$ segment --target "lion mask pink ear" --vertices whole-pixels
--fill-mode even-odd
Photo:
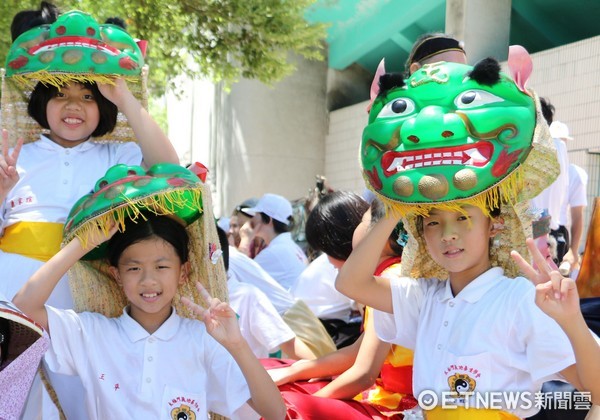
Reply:
[[[509,46],[508,63],[509,70],[512,77],[519,90],[529,95],[528,91],[526,89],[526,84],[532,72],[533,66],[532,60],[529,54],[525,48],[519,45]]]
[[[374,78],[371,85],[370,92],[370,102],[367,108],[367,112],[369,112],[375,99],[379,93],[379,80],[381,75],[385,74],[385,59],[382,59],[379,64],[376,71]]]

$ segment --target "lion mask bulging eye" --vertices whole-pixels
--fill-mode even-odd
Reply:
[[[454,102],[455,106],[459,109],[464,109],[473,108],[493,103],[500,102],[504,101],[504,99],[484,90],[469,90],[464,92],[457,96]]]
[[[386,118],[391,117],[406,116],[412,114],[415,110],[415,106],[414,102],[410,99],[406,98],[397,98],[387,103],[382,109],[377,116],[377,118]]]

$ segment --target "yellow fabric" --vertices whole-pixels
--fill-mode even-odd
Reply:
[[[318,358],[336,350],[335,344],[320,321],[309,308],[304,301],[298,299],[282,316],[283,319],[301,341],[305,343]]]
[[[368,391],[368,395],[360,394],[354,398],[359,401],[365,399],[369,401],[369,403],[391,409],[396,409],[401,405],[402,399],[406,397],[406,394],[386,390],[378,379],[374,386]],[[412,366],[414,353],[412,350],[396,345],[392,345],[391,349],[383,364],[388,364],[394,367]],[[368,325],[367,322],[372,313],[372,308],[366,306],[364,316],[364,325]],[[408,388],[413,384],[407,384]]]
[[[504,411],[488,409],[467,409],[463,407],[449,408],[435,407],[434,409],[425,412],[425,418],[428,420],[519,420],[519,417]]]
[[[59,223],[43,222],[19,222],[4,229],[4,236],[0,239],[0,249],[5,252],[17,254],[43,261],[47,261],[60,250],[61,241],[62,241],[63,224]]]

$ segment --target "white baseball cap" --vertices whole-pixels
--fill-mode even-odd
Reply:
[[[245,209],[244,212],[254,216],[257,213],[264,213],[270,217],[286,225],[290,225],[288,219],[293,213],[292,205],[287,199],[282,196],[275,194],[267,193],[261,197],[255,207]]]
[[[568,126],[564,123],[559,121],[553,121],[549,127],[551,136],[558,139],[574,140],[574,138],[570,135]]]

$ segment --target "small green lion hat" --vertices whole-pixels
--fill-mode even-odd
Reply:
[[[464,64],[441,62],[425,65],[405,81],[395,75],[385,74],[379,80],[380,91],[372,104],[368,123],[363,132],[360,154],[364,177],[369,188],[382,198],[387,205],[404,215],[411,212],[426,214],[431,207],[454,209],[465,203],[475,205],[484,211],[502,202],[516,202],[536,195],[551,182],[556,173],[556,159],[546,124],[539,111],[539,103],[535,95],[501,72],[499,64],[494,59],[486,59],[472,67]]]
[[[95,19],[88,14],[75,10],[62,14],[52,25],[43,25],[33,28],[19,36],[10,47],[6,62],[6,76],[24,84],[39,81],[59,87],[69,82],[94,81],[108,83],[116,76],[134,79],[139,78],[144,64],[143,54],[135,40],[121,27],[111,24],[98,24]]]
[[[144,212],[150,212],[159,215],[171,215],[176,217],[188,226],[202,215],[202,182],[194,173],[178,165],[169,163],[159,163],[146,170],[140,166],[115,165],[108,170],[104,177],[98,180],[92,192],[79,199],[69,213],[64,228],[64,239],[66,243],[77,235],[85,246],[91,231],[100,228],[106,232],[111,220],[117,222],[123,231],[126,219],[136,220],[143,217]],[[92,260],[105,257],[106,242],[99,247],[89,252],[84,258]]]

